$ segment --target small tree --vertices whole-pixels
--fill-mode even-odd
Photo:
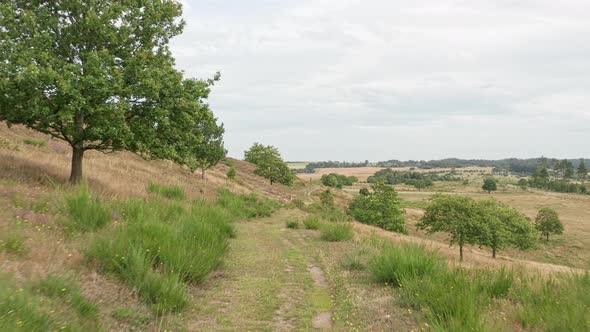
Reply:
[[[201,178],[205,180],[205,171],[218,163],[225,158],[227,151],[224,147],[223,136],[225,131],[223,125],[224,124],[218,125],[216,120],[211,113],[207,118],[202,120],[195,129],[202,135],[202,139],[197,143],[195,144],[194,151],[195,155],[194,162],[191,167],[191,171],[194,171],[196,166],[201,169]]]
[[[255,174],[262,176],[270,180],[271,186],[275,181],[286,185],[291,185],[296,177],[283,160],[277,148],[272,146],[265,146],[256,142],[249,150],[245,151],[245,160],[256,165]]]
[[[586,181],[588,174],[588,172],[585,165],[584,159],[580,159],[580,162],[577,169],[577,175],[579,180],[583,183]]]
[[[373,192],[361,191],[359,195],[349,204],[349,209],[354,218],[361,222],[377,226],[387,230],[403,233],[407,233],[403,212],[401,208],[401,201],[397,193],[393,187],[380,183],[372,185]]]
[[[432,201],[427,208],[424,215],[417,225],[417,229],[426,230],[428,235],[439,232],[444,232],[449,234],[449,245],[457,244],[459,247],[461,262],[463,259],[463,248],[465,244],[477,244],[481,237],[482,230],[481,223],[481,219],[474,200],[466,196],[444,195],[439,194],[432,197]]]
[[[482,188],[483,190],[489,192],[487,193],[491,193],[491,191],[496,191],[497,189],[497,184],[495,179],[493,178],[485,178],[484,181]]]
[[[331,190],[327,188],[327,190],[322,192],[320,195],[320,201],[323,207],[329,209],[331,209],[335,207],[335,203],[333,194]]]
[[[478,241],[479,245],[486,246],[492,249],[492,257],[496,258],[497,251],[508,246],[513,246],[522,249],[530,248],[534,243],[534,239],[535,230],[529,219],[525,215],[510,207],[494,200],[484,200],[476,203],[476,208],[480,218],[481,231]]]
[[[547,242],[550,234],[562,234],[564,229],[563,225],[560,220],[556,211],[550,208],[543,208],[539,210],[539,211],[537,216],[535,220],[535,225],[536,229],[540,232],[542,236],[546,237]]]
[[[564,170],[564,179],[573,179],[574,175],[574,168],[572,163],[568,160],[563,159],[565,160],[562,161],[562,165],[561,165]]]

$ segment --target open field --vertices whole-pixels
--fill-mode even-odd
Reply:
[[[292,169],[301,169],[305,168],[308,163],[309,162],[286,162],[289,168]]]
[[[366,181],[368,177],[374,175],[375,172],[387,168],[377,167],[354,167],[350,168],[322,168],[316,169],[316,173],[306,174],[301,173],[296,175],[302,179],[307,181],[312,180],[318,180],[325,174],[335,173],[348,176],[356,176],[361,181]],[[468,173],[473,173],[480,174],[478,173],[491,174],[492,168],[490,167],[467,167],[463,168],[444,168],[422,169],[414,169],[415,172],[448,172],[454,170],[461,173],[467,172]],[[409,171],[411,167],[401,167],[399,168],[390,168],[395,171]]]

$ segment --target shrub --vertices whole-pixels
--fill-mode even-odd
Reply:
[[[291,219],[286,221],[286,227],[290,229],[299,229],[300,225],[298,221],[294,219]]]
[[[353,217],[360,222],[380,227],[387,230],[403,233],[407,233],[403,212],[401,208],[401,201],[397,193],[393,187],[380,183],[372,185],[373,192],[362,191],[349,205],[349,209]]]
[[[369,264],[369,269],[377,281],[387,283],[397,287],[401,286],[404,280],[415,279],[427,275],[438,273],[447,269],[441,258],[437,254],[427,251],[423,246],[406,244],[408,245],[396,246],[388,245],[384,247],[381,253],[373,258]]]
[[[317,230],[319,229],[321,224],[320,220],[317,216],[309,215],[304,219],[303,223],[306,229]]]
[[[148,192],[170,199],[177,200],[181,200],[185,199],[186,195],[184,188],[174,185],[163,185],[152,182],[150,182],[148,186]]]
[[[339,222],[334,223],[329,223],[322,225],[321,230],[321,239],[325,241],[332,242],[344,241],[352,239],[354,235],[351,223]]]
[[[24,139],[23,142],[24,143],[28,145],[31,145],[37,147],[43,147],[47,146],[47,142],[42,140],[28,139]]]
[[[351,270],[363,270],[366,268],[366,264],[363,258],[360,254],[356,253],[358,254],[347,254],[342,258],[341,265],[345,268]]]
[[[296,207],[296,208],[303,209],[305,208],[305,203],[300,199],[294,198],[291,202],[292,205]]]
[[[235,168],[232,165],[227,172],[226,174],[229,179],[233,179],[235,178],[237,173]]]
[[[66,197],[66,208],[70,219],[66,224],[67,228],[72,231],[94,231],[103,227],[112,220],[109,210],[97,199],[91,198],[87,185],[83,184],[73,193]]]

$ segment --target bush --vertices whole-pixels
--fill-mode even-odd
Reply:
[[[43,147],[47,146],[47,142],[42,140],[28,139],[24,139],[23,142],[24,143],[28,145],[31,145],[37,147]]]
[[[109,210],[97,199],[91,198],[87,185],[83,184],[73,193],[66,197],[66,207],[70,220],[66,223],[66,227],[71,231],[94,231],[103,227],[111,221],[111,216]]]
[[[236,170],[232,165],[229,170],[228,170],[226,174],[229,179],[233,179],[235,178],[237,174]]]
[[[403,281],[446,271],[446,267],[441,258],[436,254],[428,251],[421,245],[409,245],[397,246],[388,245],[384,247],[381,253],[373,258],[369,264],[369,269],[377,281],[386,283],[397,287],[401,286]]]
[[[177,200],[181,200],[185,199],[186,195],[184,188],[174,185],[163,185],[152,182],[150,182],[148,186],[148,192],[170,199]]]
[[[354,235],[351,223],[339,222],[334,223],[329,223],[322,225],[321,230],[321,239],[325,241],[332,242],[344,241],[352,239]]]
[[[321,224],[320,220],[317,216],[309,215],[304,219],[303,223],[306,229],[317,230],[320,228]]]
[[[297,220],[291,219],[286,221],[286,227],[290,229],[299,229],[300,227],[299,222]]]
[[[403,233],[407,233],[403,212],[401,208],[401,200],[393,187],[379,183],[372,185],[373,192],[362,191],[349,205],[349,209],[353,217],[360,222],[380,227],[386,230]]]

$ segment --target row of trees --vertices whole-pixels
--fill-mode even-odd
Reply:
[[[584,160],[581,159],[576,171],[577,178],[581,183],[570,182],[573,177],[573,165],[568,160],[553,163],[543,162],[541,166],[537,168],[529,179],[520,179],[518,184],[522,187],[528,187],[526,186],[560,192],[587,194],[589,195],[590,191],[585,184],[588,174]],[[552,165],[551,173],[555,175],[552,177],[546,165]]]
[[[201,168],[203,172],[225,156],[222,139],[224,131],[206,103],[211,87],[220,77],[219,72],[214,78],[205,80],[184,78],[184,74],[174,68],[175,61],[169,48],[169,40],[183,32],[182,8],[178,1],[170,0],[146,1],[41,1],[8,0],[0,3],[0,114],[0,119],[9,125],[20,124],[66,142],[72,147],[72,156],[70,182],[77,183],[82,179],[82,165],[85,152],[91,150],[106,152],[129,150],[146,158],[167,159],[194,170]]]
[[[559,234],[563,233],[563,227],[556,212],[548,207],[540,210],[534,224],[525,215],[510,207],[494,200],[475,201],[471,197],[451,195],[439,195],[434,196],[417,226],[418,229],[424,230],[429,234],[440,232],[449,233],[449,245],[459,245],[460,259],[463,260],[463,248],[465,244],[470,244],[488,247],[492,249],[492,255],[495,259],[498,250],[509,246],[524,249],[533,247],[535,243],[539,233],[548,240],[550,234]]]
[[[372,183],[378,183],[380,182],[392,185],[404,183],[404,184],[413,185],[418,180],[428,181],[425,186],[431,186],[433,181],[460,181],[463,179],[450,173],[445,173],[441,174],[436,172],[428,172],[398,171],[392,170],[390,167],[376,172],[375,174],[367,179],[367,182]]]
[[[340,189],[345,186],[350,186],[357,182],[358,182],[358,178],[354,176],[348,176],[335,173],[326,174],[322,175],[321,180],[323,185]]]
[[[266,146],[259,143],[255,143],[252,147],[245,152],[245,160],[256,165],[255,174],[263,177],[269,180],[271,185],[276,182],[287,185],[291,185],[295,179],[295,175],[289,168],[282,158],[280,153],[276,147],[270,145]]]
[[[333,168],[366,167],[370,164],[368,160],[363,161],[365,162],[356,162],[334,161],[327,161],[311,162],[307,164],[304,168],[299,170],[295,170],[296,172],[303,173],[314,173],[316,169],[321,168]]]

